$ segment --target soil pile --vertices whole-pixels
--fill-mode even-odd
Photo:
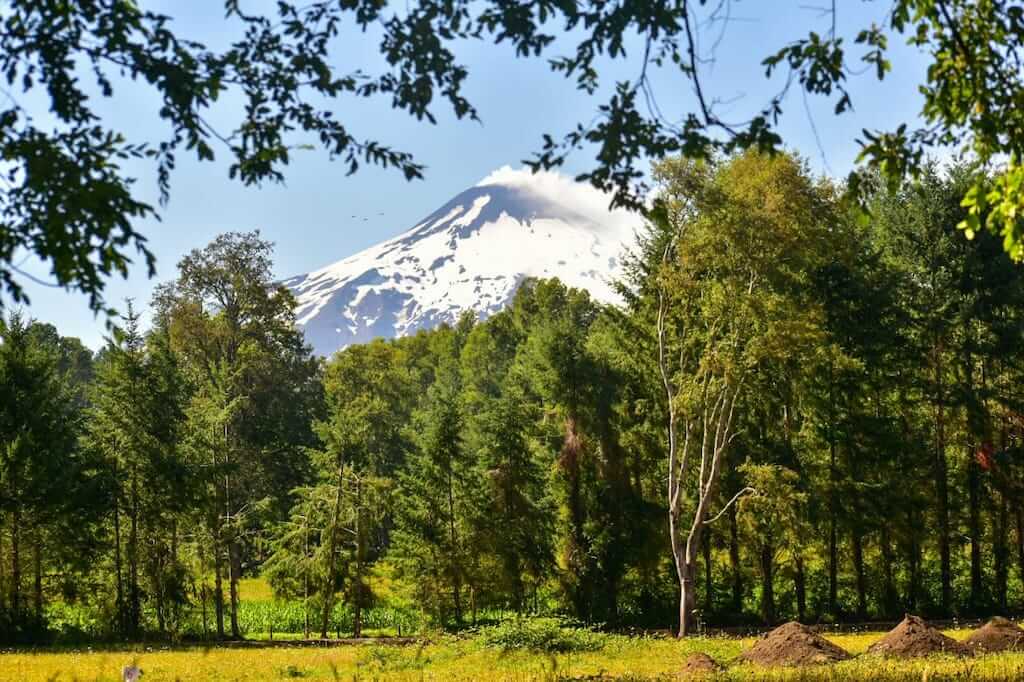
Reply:
[[[867,650],[866,653],[898,658],[908,658],[925,656],[937,653],[945,653],[960,656],[967,656],[971,654],[971,650],[963,644],[944,635],[937,630],[927,625],[921,618],[907,614],[903,621]]]
[[[972,633],[963,643],[971,649],[983,652],[998,652],[1014,650],[1024,650],[1024,629],[1022,629],[1006,618],[996,617],[990,620],[983,626]]]
[[[763,666],[793,666],[827,664],[849,659],[852,655],[798,622],[788,622],[763,636],[751,648],[740,655],[740,660]]]
[[[683,679],[688,679],[699,678],[714,674],[721,671],[722,667],[712,659],[709,655],[702,653],[694,653],[687,657],[682,667],[681,671]]]

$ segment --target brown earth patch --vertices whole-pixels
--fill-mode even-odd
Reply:
[[[911,658],[940,653],[945,653],[960,656],[969,656],[972,652],[968,647],[931,627],[922,619],[908,614],[901,622],[881,639],[868,648],[867,653],[896,658]]]
[[[981,652],[998,652],[1024,649],[1024,630],[1006,618],[994,617],[983,626],[974,631],[963,643],[971,649]]]
[[[684,679],[697,678],[715,674],[724,668],[708,655],[704,653],[694,653],[687,657],[681,669],[681,672]]]
[[[749,649],[740,655],[740,660],[763,666],[801,666],[833,663],[851,658],[850,654],[804,625],[794,621],[785,624],[764,635]]]

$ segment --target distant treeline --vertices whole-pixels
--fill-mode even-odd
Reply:
[[[212,631],[238,637],[238,581],[264,575],[278,595],[304,603],[312,634],[326,634],[329,614],[343,602],[358,636],[363,612],[376,602],[368,575],[385,569],[391,583],[439,627],[470,624],[484,611],[560,613],[590,624],[678,627],[680,583],[668,533],[668,396],[672,395],[678,442],[723,442],[721,470],[693,472],[680,484],[680,518],[691,518],[699,481],[713,494],[689,581],[695,615],[707,624],[894,618],[907,611],[935,617],[1013,612],[1024,606],[1024,366],[1024,276],[987,232],[965,239],[959,198],[978,177],[970,167],[931,170],[902,187],[864,185],[864,206],[847,205],[840,188],[812,176],[797,158],[749,154],[715,162],[666,161],[656,169],[661,201],[639,228],[621,289],[625,306],[605,307],[554,280],[526,280],[507,309],[481,322],[467,313],[455,324],[401,339],[348,347],[325,362],[312,356],[295,324],[295,299],[272,283],[272,247],[256,233],[224,235],[181,260],[176,280],[157,289],[147,331],[130,304],[105,347],[95,354],[54,328],[8,310],[0,337],[0,641],[41,640],[53,629],[48,614],[73,604],[110,638],[182,633],[185,614],[207,607]]]

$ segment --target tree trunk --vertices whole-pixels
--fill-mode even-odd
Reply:
[[[911,532],[907,547],[908,581],[906,599],[907,608],[911,611],[916,610],[920,588],[920,576],[921,546],[916,532]],[[917,514],[912,510],[908,510],[908,526],[912,529],[917,528]]]
[[[866,578],[863,551],[863,538],[859,530],[854,530],[851,537],[853,558],[856,579],[857,601],[857,615],[860,620],[865,620],[867,616],[867,595]]]
[[[224,620],[224,601],[223,582],[222,578],[223,574],[223,551],[222,534],[218,527],[214,541],[214,552],[215,586],[214,593],[216,622],[218,638],[223,639],[225,635]]]
[[[511,580],[514,604],[518,615],[523,613],[524,590],[522,578],[521,561],[518,551],[505,551],[503,558],[503,562],[505,573]],[[515,489],[514,480],[511,473],[514,469],[513,454],[511,449],[507,449],[504,465],[505,471],[501,478],[504,497],[502,508],[503,522],[510,525],[516,522],[516,517],[513,513],[513,501],[515,497]],[[474,600],[472,622],[476,623],[475,593],[471,588],[471,600]]]
[[[802,554],[797,554],[795,561],[794,587],[797,602],[798,620],[803,623],[806,618],[806,576],[804,560]]]
[[[1009,611],[1008,596],[1008,584],[1010,568],[1010,542],[1009,538],[1010,528],[1010,491],[1005,486],[999,490],[995,526],[996,529],[994,541],[996,545],[994,551],[996,563],[995,572],[995,583],[996,601],[1001,613],[1005,614]],[[1005,450],[1009,444],[1006,419],[1004,415],[1000,420],[1000,449]]]
[[[150,572],[151,597],[154,602],[154,608],[157,620],[158,631],[162,634],[166,633],[167,627],[167,586],[166,579],[169,557],[164,554],[165,547],[161,538],[155,547],[151,547]],[[161,528],[161,518],[149,520],[153,528]]]
[[[888,526],[883,524],[880,533],[880,540],[882,559],[883,582],[882,612],[887,617],[893,617],[898,609],[898,598],[894,572],[894,560]]]
[[[736,505],[729,509],[730,529],[730,564],[732,576],[732,607],[734,612],[737,616],[742,613],[743,605],[743,588],[742,571],[740,557],[739,538]]]
[[[618,624],[618,607],[619,585],[618,578],[609,571],[606,575],[606,584],[604,592],[605,600],[605,622],[608,627],[615,628]]]
[[[138,495],[137,474],[133,467],[131,475],[131,508],[128,551],[129,567],[129,630],[132,637],[138,637],[141,624],[141,597],[139,585],[138,556]]]
[[[519,564],[517,556],[509,556],[505,558],[506,572],[512,579],[512,590],[513,602],[517,615],[522,615],[524,607],[525,594],[524,596],[525,587],[519,569]]]
[[[974,449],[968,445],[966,454],[968,458],[967,467],[969,508],[968,521],[968,532],[970,540],[970,593],[969,597],[971,613],[979,614],[983,606],[982,562],[981,553],[982,530],[981,525],[981,484],[979,466],[974,457]]]
[[[695,519],[684,546],[678,532],[680,510],[678,505],[670,509],[670,531],[673,556],[680,588],[679,615],[679,627],[678,636],[683,637],[697,633],[696,602],[697,549],[701,540],[703,523]],[[699,517],[701,505],[699,504],[696,513]]]
[[[354,631],[354,637],[358,638],[362,636],[362,607],[363,585],[363,537],[361,519],[362,515],[361,494],[361,481],[357,479],[356,487],[355,537],[356,541],[355,561],[356,567],[354,600],[354,617],[353,621]],[[461,612],[456,616],[461,623]],[[456,608],[459,608],[459,603],[456,598]]]
[[[179,548],[178,521],[176,517],[172,517],[171,525],[170,564],[173,568],[176,576],[179,563]],[[174,600],[171,605],[171,623],[176,632],[180,623],[180,608],[181,604],[178,600]],[[176,591],[185,587],[180,583],[176,583],[175,586]]]
[[[564,441],[559,463],[568,485],[567,505],[569,514],[569,545],[567,549],[567,564],[577,582],[573,600],[577,618],[586,622],[591,620],[592,591],[591,586],[592,577],[588,560],[589,550],[584,529],[585,517],[582,496],[582,484],[580,475],[582,452],[582,444],[575,419],[568,416],[565,421]]]
[[[719,424],[707,427],[700,450],[701,454],[698,481],[698,497],[685,545],[681,544],[678,529],[681,512],[681,481],[674,469],[674,457],[670,457],[669,497],[670,501],[670,511],[669,515],[672,550],[680,585],[680,625],[679,636],[683,637],[695,632],[697,625],[695,614],[695,583],[697,556],[707,525],[724,514],[724,510],[714,517],[709,517],[711,502],[716,499],[722,459],[731,431],[732,410],[739,391],[735,389],[730,397],[728,385],[723,391],[721,401],[711,412],[718,415]],[[749,489],[743,489],[726,504],[730,508],[739,497]],[[708,433],[714,434],[709,440]],[[705,424],[709,421],[705,416]]]
[[[334,590],[334,576],[336,565],[337,539],[339,534],[340,514],[343,497],[344,471],[343,462],[339,459],[337,475],[337,489],[332,518],[327,558],[327,569],[324,582],[323,607],[321,622],[321,638],[326,639],[328,635],[328,630]]]
[[[965,405],[964,410],[964,426],[967,443],[965,448],[969,512],[968,517],[968,531],[970,547],[970,592],[969,597],[970,611],[975,614],[979,613],[982,607],[983,596],[981,550],[982,531],[981,524],[981,483],[980,468],[975,456],[976,447],[984,442],[984,438],[975,406],[976,400],[974,382],[974,365],[969,341],[970,337],[970,329],[965,322],[963,369]]]
[[[712,556],[712,537],[711,528],[705,529],[702,545],[705,574],[704,601],[704,610],[705,614],[710,614],[713,612],[714,598]]]
[[[907,536],[907,543],[902,548],[897,540],[897,549],[906,549],[907,575],[906,590],[904,604],[907,611],[912,612],[917,610],[918,601],[920,590],[920,573],[921,551],[920,537],[925,532],[916,532],[920,525],[917,505],[909,505],[905,507],[907,527],[913,530]],[[913,443],[910,421],[907,414],[910,408],[910,402],[907,398],[905,384],[901,372],[898,376],[901,432],[905,443]]]
[[[11,547],[11,579],[10,594],[11,611],[15,621],[20,621],[21,615],[21,604],[20,600],[21,594],[20,537],[19,537],[21,521],[19,509],[16,502],[11,516],[12,524],[11,534],[12,538]]]
[[[454,486],[453,481],[452,462],[448,462],[447,475],[447,490],[449,525],[449,531],[452,555],[450,559],[453,571],[452,572],[453,602],[456,624],[462,625],[461,584],[461,567],[459,559],[460,555],[455,519]]]
[[[828,612],[834,616],[838,616],[838,538],[837,515],[834,506],[830,506],[829,531],[828,554]]]
[[[684,563],[681,567],[681,573],[679,582],[680,588],[679,617],[679,636],[683,637],[695,634],[697,630],[697,624],[695,616],[696,605],[695,584],[695,565]]]
[[[766,539],[761,548],[759,560],[762,580],[761,607],[762,618],[765,624],[770,626],[775,622],[774,584],[773,575],[774,551],[770,541]]]
[[[236,570],[237,548],[238,520],[233,513],[230,477],[230,472],[226,470],[223,482],[223,501],[224,523],[220,528],[222,537],[226,526],[228,536],[226,544],[228,568],[229,596],[229,610],[232,638],[236,639],[241,638],[237,620],[237,581]],[[234,458],[233,442],[231,433],[230,422],[224,421],[223,430],[225,464],[230,463]],[[229,352],[232,365],[234,351]]]
[[[240,547],[236,537],[232,537],[228,545],[229,555],[229,579],[230,601],[230,619],[232,635],[233,639],[240,639],[241,635],[238,620],[238,613],[239,599],[238,586],[240,578]]]
[[[165,634],[167,630],[167,614],[165,592],[165,587],[160,580],[160,584],[156,585],[156,597],[155,610],[157,618],[158,631],[162,634]]]
[[[1020,580],[1024,583],[1024,507],[1018,502],[1015,508],[1016,532],[1015,540],[1016,540],[1017,557],[1018,575]]]
[[[4,551],[4,540],[5,534],[3,530],[4,526],[4,516],[0,512],[0,612],[6,611],[7,606],[6,601],[8,597],[7,591],[5,588],[7,584],[6,565],[6,555]]]
[[[937,343],[934,353],[936,358],[935,365],[936,397],[935,408],[936,444],[934,456],[934,474],[936,482],[937,509],[939,538],[941,598],[940,603],[944,614],[949,614],[952,606],[952,585],[948,481],[948,464],[946,460],[945,421],[944,405],[945,401],[942,356],[942,343]]]
[[[119,633],[123,638],[127,633],[127,621],[125,611],[125,606],[123,584],[122,555],[121,544],[120,517],[119,508],[120,504],[119,495],[115,495],[114,504],[115,559],[116,599],[116,603],[118,618],[118,627]]]
[[[309,538],[308,515],[304,519],[304,540],[303,563],[303,586],[304,638],[309,640],[310,634],[309,597],[310,590],[309,579]]]
[[[201,585],[200,592],[201,612],[203,631],[203,637],[204,641],[208,639],[208,628],[207,605],[207,599],[208,595],[207,586],[205,582]]]
[[[838,474],[837,439],[835,432],[836,422],[836,412],[834,389],[835,385],[833,368],[830,363],[829,372],[829,401],[830,405],[829,424],[829,480],[830,484],[828,512],[829,519],[828,562],[828,595],[827,610],[833,616],[838,616],[838,501],[837,496]]]
[[[999,494],[995,504],[993,529],[994,581],[994,594],[996,605],[1000,612],[1004,614],[1008,611],[1008,595],[1009,553],[1007,539],[1007,530],[1009,523],[1009,517],[1007,501],[1003,494]]]
[[[42,552],[40,534],[37,528],[33,534],[33,559],[34,581],[34,608],[36,617],[41,623],[43,618],[43,588],[42,565]]]

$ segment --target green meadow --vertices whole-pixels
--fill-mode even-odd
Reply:
[[[988,655],[964,660],[941,656],[899,662],[861,655],[852,660],[827,667],[767,669],[731,663],[752,638],[700,637],[679,641],[666,637],[610,635],[561,628],[562,640],[543,637],[513,639],[499,626],[463,636],[438,636],[413,645],[358,644],[326,647],[292,646],[267,646],[250,648],[133,646],[104,648],[16,650],[0,654],[0,679],[27,681],[116,681],[124,665],[135,664],[143,670],[145,682],[160,680],[280,680],[284,679],[391,680],[682,680],[679,672],[688,654],[706,652],[727,669],[709,680],[908,680],[1012,680],[1024,677],[1024,653]],[[828,638],[854,654],[862,654],[882,632],[832,635]],[[968,630],[953,630],[946,633],[962,639]]]

